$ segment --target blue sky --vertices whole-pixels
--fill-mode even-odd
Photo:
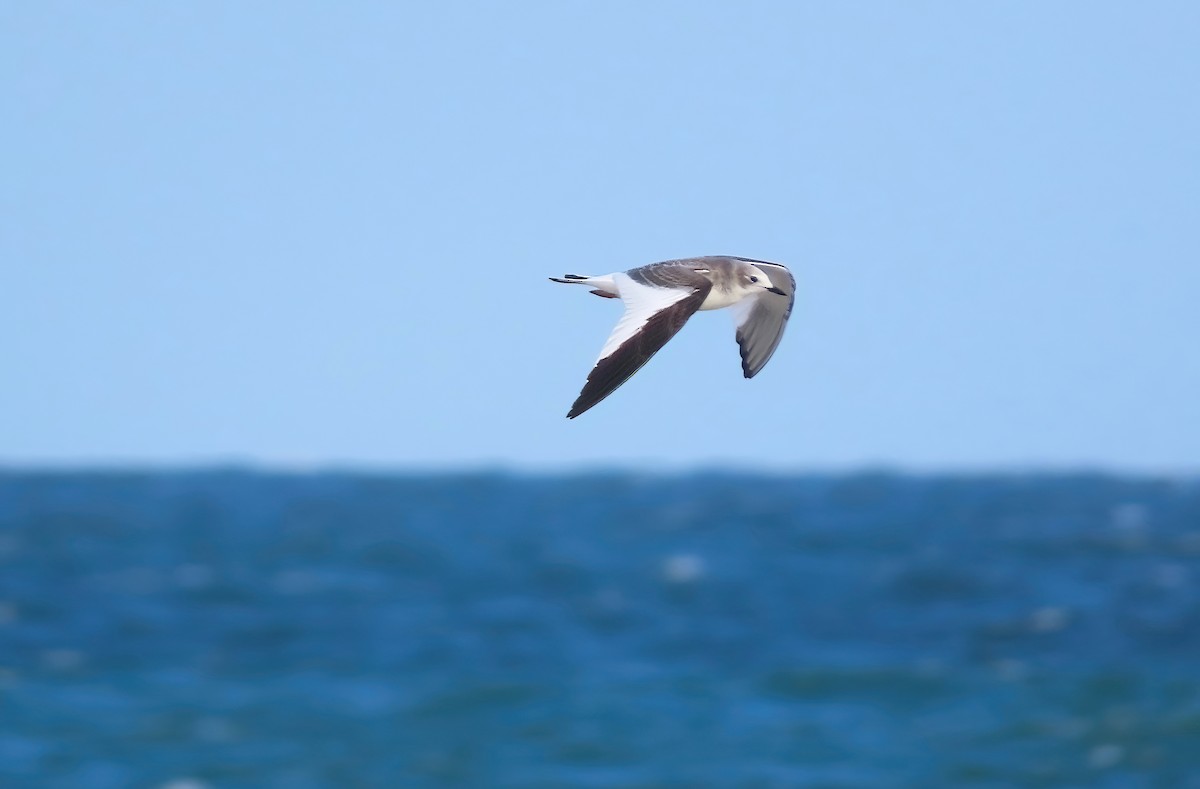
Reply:
[[[10,3],[0,10],[0,170],[0,464],[225,463],[558,469],[614,464],[666,469],[721,465],[800,469],[886,465],[911,469],[1096,468],[1162,471],[1200,470],[1200,5],[1193,3],[578,3]],[[736,254],[780,261],[794,268],[801,290],[788,334],[770,365],[753,381],[742,380],[729,316],[704,312],[625,387],[577,421],[564,418],[620,307],[545,279],[565,272],[600,273],[696,254]]]

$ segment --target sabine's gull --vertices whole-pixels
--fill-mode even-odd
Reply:
[[[771,357],[779,343],[794,303],[795,281],[788,269],[780,264],[746,258],[726,256],[706,256],[665,261],[603,276],[566,275],[562,278],[549,278],[554,282],[586,285],[598,296],[621,299],[626,309],[603,347],[583,389],[566,416],[572,419],[589,410],[623,384],[678,332],[696,311],[732,307],[744,375],[750,379],[759,372]]]

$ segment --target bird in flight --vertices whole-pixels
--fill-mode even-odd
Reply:
[[[763,368],[778,346],[794,303],[795,281],[788,269],[781,264],[730,256],[706,256],[659,262],[617,273],[598,276],[565,275],[550,281],[588,286],[595,295],[623,300],[625,313],[614,327],[567,418],[575,418],[600,402],[624,383],[670,340],[696,311],[732,307],[744,376],[750,379]]]

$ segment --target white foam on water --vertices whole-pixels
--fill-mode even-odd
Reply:
[[[1034,611],[1030,617],[1030,626],[1035,632],[1046,633],[1061,631],[1068,624],[1070,617],[1070,611],[1064,607],[1052,606],[1045,606]]]
[[[1088,753],[1088,766],[1094,769],[1107,769],[1115,766],[1124,758],[1125,750],[1122,746],[1111,743],[1095,745]]]
[[[42,654],[42,662],[47,668],[57,671],[72,671],[81,668],[85,660],[84,654],[78,650],[62,648],[45,650]]]
[[[188,777],[177,778],[171,779],[159,785],[156,789],[212,789],[212,785],[199,779]]]
[[[669,583],[678,584],[692,583],[702,578],[705,573],[705,564],[703,558],[694,554],[674,554],[663,560],[662,567],[662,578]]]
[[[214,578],[214,571],[207,565],[195,563],[178,565],[174,571],[174,579],[177,586],[183,589],[198,590],[206,588],[212,585]]]
[[[1149,521],[1149,511],[1144,505],[1132,502],[1128,502],[1113,507],[1110,514],[1110,519],[1113,526],[1118,529],[1132,531],[1147,528]]]

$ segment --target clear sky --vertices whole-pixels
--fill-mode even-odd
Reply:
[[[884,465],[910,469],[1065,468],[1195,471],[1200,462],[1200,3],[1010,2],[555,2],[507,3],[5,3],[0,18],[0,464],[229,463],[557,469],[617,464],[654,468],[730,465],[799,470]],[[564,418],[621,307],[545,277],[617,271],[670,257],[733,253],[791,265],[801,290],[781,349],[753,382],[742,379],[729,316],[703,312],[624,388],[576,421]]]

